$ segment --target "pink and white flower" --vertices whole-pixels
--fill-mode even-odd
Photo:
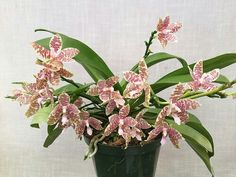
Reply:
[[[220,76],[220,71],[219,69],[215,69],[209,72],[205,73],[203,73],[203,62],[202,60],[198,62],[194,65],[194,67],[192,71],[191,68],[189,68],[191,76],[192,76],[193,80],[192,82],[188,83],[189,88],[193,90],[194,91],[198,91],[196,90],[203,89],[209,91],[217,87],[213,84],[211,83],[214,81]]]
[[[144,129],[148,129],[152,127],[151,126],[145,119],[143,119],[144,112],[145,113],[144,111],[140,111],[136,116],[135,119],[137,123],[135,126],[135,127],[132,128],[131,135],[132,138],[136,138],[137,140],[142,141],[142,137],[146,136],[145,135],[142,130]]]
[[[75,56],[79,53],[79,50],[75,48],[68,48],[62,49],[62,41],[61,37],[57,34],[51,38],[49,45],[50,50],[45,48],[42,46],[34,42],[32,45],[36,52],[40,54],[44,59],[47,59],[45,61],[37,60],[36,64],[43,65],[45,68],[40,71],[37,75],[36,77],[40,79],[45,79],[49,81],[52,85],[58,85],[60,81],[60,76],[67,77],[71,77],[74,75],[73,74],[63,68],[63,62],[67,62],[72,61]]]
[[[125,98],[128,98],[133,99],[137,98],[141,95],[144,90],[145,94],[145,100],[144,105],[148,107],[149,105],[150,98],[151,88],[147,81],[148,81],[147,65],[146,64],[143,58],[142,60],[140,60],[138,68],[139,70],[139,74],[136,73],[132,71],[128,71],[124,73],[124,78],[128,83],[125,90],[123,94]]]
[[[45,80],[38,80],[37,78],[36,83],[26,83],[22,85],[23,90],[14,90],[13,92],[13,96],[17,102],[18,101],[22,106],[22,104],[27,105],[29,104],[29,107],[26,113],[24,114],[28,117],[29,117],[36,113],[42,104],[49,100],[52,102],[53,102],[53,95],[52,91],[49,87]]]
[[[134,128],[136,126],[137,122],[134,118],[128,116],[130,110],[130,106],[129,105],[125,105],[127,106],[124,106],[120,109],[119,114],[115,114],[110,116],[109,119],[109,124],[106,128],[103,135],[108,136],[118,128],[118,134],[122,136],[125,139],[126,143],[126,147],[131,140],[132,134],[132,128]]]
[[[35,42],[32,45],[36,52],[41,55],[44,59],[49,60],[54,60],[62,62],[68,62],[73,61],[73,57],[75,57],[79,52],[79,50],[75,48],[68,48],[62,49],[62,47],[63,45],[61,36],[58,34],[54,34],[49,43],[49,49],[47,49],[44,47],[40,45]]]
[[[184,91],[184,87],[182,84],[178,84],[175,88],[169,99],[170,99],[170,104],[164,107],[160,112],[157,117],[157,121],[163,121],[167,116],[171,116],[173,117],[175,122],[179,125],[182,123],[186,123],[188,120],[189,116],[187,110],[191,110],[195,109],[201,105],[195,100],[190,99],[186,98],[181,98],[183,95]]]
[[[106,109],[106,115],[108,115],[112,113],[115,108],[119,108],[125,105],[125,101],[119,91],[114,91],[114,90],[113,86],[118,82],[119,78],[118,76],[112,76],[106,80],[98,81],[97,85],[93,86],[91,86],[87,93],[88,94],[92,96],[99,96],[100,100],[104,103],[102,104],[107,104]]]
[[[164,145],[166,142],[168,135],[173,145],[177,148],[179,148],[179,140],[182,139],[183,139],[181,134],[176,130],[168,125],[166,122],[162,121],[157,121],[155,125],[155,128],[151,131],[149,133],[149,137],[148,135],[147,141],[149,141],[156,138],[161,132],[162,134],[161,144]]]
[[[70,96],[66,93],[62,93],[58,98],[58,104],[53,110],[49,116],[48,120],[48,124],[52,125],[55,124],[60,121],[60,122],[62,125],[63,126],[69,126],[70,122],[68,122],[72,119],[77,119],[79,116],[79,111],[76,105],[70,103]]]
[[[79,120],[75,122],[73,121],[72,121],[74,125],[75,130],[77,135],[80,137],[84,134],[85,130],[86,127],[86,130],[87,134],[91,136],[93,132],[93,131],[92,127],[93,128],[97,130],[102,130],[102,125],[101,127],[102,122],[99,120],[95,118],[90,116],[89,112],[85,111],[80,111],[79,114],[79,119],[76,120]]]
[[[158,39],[163,47],[165,47],[166,46],[168,42],[175,42],[177,41],[176,37],[174,33],[176,33],[182,26],[182,24],[180,23],[170,23],[170,17],[168,16],[163,20],[161,19],[160,18],[158,23],[157,26]]]

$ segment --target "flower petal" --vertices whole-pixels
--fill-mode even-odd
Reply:
[[[220,70],[219,69],[215,69],[207,73],[204,73],[202,76],[202,81],[203,79],[205,83],[210,83],[216,80],[220,75]]]
[[[145,93],[145,98],[144,105],[145,107],[149,107],[150,103],[151,93],[151,89],[150,85],[146,84],[144,91]]]
[[[116,106],[116,102],[114,100],[110,100],[106,106],[106,115],[110,115],[112,113]]]
[[[132,83],[128,83],[126,87],[126,89],[125,89],[123,94],[125,98],[127,98],[134,99],[139,97],[140,96],[141,96],[143,88],[141,85],[136,84]]]
[[[132,71],[126,71],[128,72],[124,72],[124,78],[127,82],[139,84],[142,83],[142,77],[138,74]]]
[[[102,125],[101,127],[102,122],[99,120],[95,118],[91,117],[87,120],[89,121],[89,125],[91,125],[94,129],[98,130],[102,130]]]
[[[172,102],[173,104],[175,102],[183,96],[184,90],[184,86],[182,84],[178,84],[175,88],[173,92],[170,97],[170,99]]]
[[[135,127],[137,124],[137,122],[134,118],[130,117],[126,117],[122,120],[124,121],[124,126],[133,127]]]
[[[109,78],[106,80],[106,85],[107,87],[111,87],[115,85],[119,80],[119,77],[117,76],[113,76]]]
[[[63,93],[59,95],[58,100],[60,105],[65,106],[69,105],[70,101],[70,97],[67,93]]]
[[[130,108],[129,104],[128,104],[124,106],[120,109],[119,113],[119,117],[124,118],[127,116],[128,116],[130,109]]]
[[[69,62],[73,61],[73,57],[75,57],[78,53],[79,55],[79,50],[75,48],[66,48],[64,49],[63,49],[57,57],[57,59],[63,62]]]
[[[90,86],[89,90],[87,92],[88,95],[93,96],[98,96],[99,95],[98,88],[99,87],[92,85],[94,86]]]
[[[177,148],[179,148],[179,140],[182,139],[182,135],[176,130],[173,128],[169,128],[168,133],[170,139],[173,145]]]
[[[116,114],[111,116],[110,115],[109,120],[110,124],[107,126],[104,132],[104,135],[107,136],[108,136],[118,127],[119,123],[119,116]]]
[[[202,77],[203,73],[203,61],[201,60],[199,61],[195,64],[192,72],[190,72],[192,77],[194,80],[198,80]]]
[[[55,34],[51,39],[49,44],[50,50],[52,57],[54,57],[58,55],[61,50],[62,46],[62,41],[61,37],[57,34]]]
[[[63,112],[62,107],[61,105],[57,105],[50,114],[48,120],[48,124],[51,125],[52,125],[58,122],[60,119]]]
[[[50,57],[50,51],[42,46],[38,44],[35,42],[34,43],[33,41],[32,46],[36,52],[36,53],[40,54],[43,58],[45,58],[49,59]]]
[[[183,111],[195,109],[200,106],[199,102],[195,100],[191,99],[182,99],[175,103],[176,106],[182,110],[180,111]]]
[[[143,80],[143,81],[147,81],[148,77],[147,66],[145,61],[143,60],[145,59],[141,59],[139,63],[139,74]]]

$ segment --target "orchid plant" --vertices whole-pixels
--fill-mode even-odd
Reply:
[[[97,152],[97,143],[104,143],[113,146],[123,146],[127,148],[132,145],[144,144],[160,138],[161,144],[165,144],[168,137],[175,147],[180,148],[179,144],[180,140],[185,140],[204,162],[213,176],[213,170],[209,160],[214,154],[214,147],[212,137],[197,117],[188,111],[200,108],[200,102],[196,99],[201,97],[218,98],[224,98],[235,95],[235,93],[225,91],[236,83],[236,80],[230,81],[224,76],[219,74],[221,69],[236,62],[236,54],[232,53],[218,56],[211,59],[201,60],[195,63],[189,65],[184,59],[167,53],[152,53],[150,47],[156,38],[164,48],[168,43],[177,41],[175,34],[183,26],[179,23],[171,23],[169,16],[159,20],[156,30],[152,32],[148,41],[145,41],[146,49],[144,55],[137,64],[129,71],[124,72],[123,79],[114,75],[105,63],[95,52],[82,42],[59,33],[41,29],[35,31],[46,31],[52,33],[52,37],[43,39],[33,42],[32,46],[41,59],[36,59],[36,63],[43,67],[35,76],[35,83],[19,82],[15,82],[15,84],[20,84],[22,89],[14,90],[13,95],[8,97],[17,101],[22,105],[28,105],[28,109],[25,115],[32,118],[32,122],[31,126],[38,128],[43,123],[48,123],[48,136],[43,146],[47,147],[52,144],[57,137],[67,128],[72,127],[79,138],[85,137],[90,139],[89,149],[85,157],[91,157]],[[171,59],[177,59],[183,66],[159,79],[154,83],[150,84],[148,80],[148,68],[159,63]],[[95,82],[84,84],[68,79],[74,75],[64,68],[64,63],[74,61],[80,63]],[[158,93],[172,86],[173,90],[168,100],[160,97]],[[68,84],[56,89],[52,86],[58,86],[61,80]]]

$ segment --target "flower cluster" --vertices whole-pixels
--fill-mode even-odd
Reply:
[[[173,127],[188,123],[189,117],[189,111],[193,110],[199,107],[200,103],[191,96],[199,92],[204,93],[217,89],[213,82],[217,80],[220,75],[219,69],[214,69],[205,73],[203,69],[203,61],[199,61],[193,66],[186,68],[192,78],[190,82],[180,83],[177,82],[172,93],[170,95],[168,101],[160,101],[149,82],[148,66],[152,65],[157,61],[147,58],[152,52],[147,53],[131,71],[127,71],[123,73],[123,79],[120,83],[120,78],[111,74],[107,76],[103,73],[104,77],[88,86],[84,85],[76,85],[76,82],[68,82],[74,86],[78,87],[78,93],[72,93],[66,90],[54,95],[54,91],[51,87],[59,84],[62,77],[68,78],[74,75],[64,68],[64,63],[73,61],[76,56],[80,51],[76,48],[63,48],[63,37],[58,34],[54,34],[50,40],[47,48],[38,42],[33,42],[32,46],[42,59],[37,59],[36,63],[43,67],[35,76],[36,83],[22,83],[23,90],[15,90],[12,97],[21,104],[30,105],[25,115],[28,117],[33,116],[42,106],[46,107],[51,104],[52,110],[49,115],[47,123],[50,125],[58,125],[62,128],[72,127],[79,137],[86,135],[93,137],[98,134],[102,134],[103,138],[114,137],[123,138],[126,148],[130,142],[150,141],[160,136],[163,145],[168,137],[175,147],[179,147],[179,140],[183,139],[182,134]],[[158,22],[156,31],[153,32],[150,40],[157,38],[164,48],[169,42],[176,41],[175,33],[183,26],[179,23],[170,23],[170,18],[166,17]],[[147,119],[147,115],[151,108],[158,110],[153,119]],[[85,65],[85,69],[95,73],[101,71],[90,64]],[[148,51],[152,41],[146,45]],[[82,97],[86,99],[82,101]],[[164,58],[159,60],[166,60]]]

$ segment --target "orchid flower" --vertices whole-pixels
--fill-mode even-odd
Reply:
[[[111,91],[112,93],[114,90],[113,86],[118,82],[119,78],[118,76],[113,76],[111,77],[106,80],[101,80],[96,83],[98,84],[94,86],[94,85],[90,87],[88,91],[87,92],[88,95],[95,96],[99,96],[100,100],[104,101],[102,102],[104,103],[110,100]]]
[[[196,91],[202,88],[203,89],[209,91],[217,87],[213,84],[211,83],[214,81],[220,76],[220,71],[219,69],[215,69],[209,72],[205,73],[203,73],[203,62],[202,60],[198,62],[194,65],[194,67],[192,71],[191,68],[189,68],[191,76],[192,76],[193,80],[192,82],[188,83],[188,86],[194,91]]]
[[[44,58],[48,60],[53,61],[55,60],[59,62],[69,62],[73,60],[73,56],[74,58],[79,52],[79,50],[75,48],[68,48],[62,49],[62,47],[63,45],[61,36],[58,34],[54,34],[49,43],[49,49],[47,49],[40,45],[35,42],[32,45],[33,47],[36,51],[39,54]]]
[[[75,119],[79,117],[79,111],[76,105],[70,103],[70,97],[67,93],[63,93],[59,95],[58,100],[58,104],[53,110],[49,116],[48,120],[48,124],[52,125],[58,122],[58,121],[62,121],[61,122],[63,126],[67,126],[70,122],[68,122],[72,119]]]
[[[108,115],[112,113],[115,108],[119,108],[123,106],[124,106],[125,102],[122,95],[118,92],[120,91],[114,91],[114,90],[113,86],[118,82],[119,78],[118,76],[112,76],[106,80],[98,81],[97,85],[95,86],[91,86],[87,93],[88,94],[92,96],[99,96],[100,100],[105,104],[107,104],[106,109],[106,115]]]
[[[57,71],[54,71],[49,68],[45,68],[43,69],[35,76],[39,79],[44,79],[48,81],[53,85],[58,85],[60,81],[61,77],[62,76],[68,78],[73,76],[73,74],[63,68],[61,68]]]
[[[90,116],[89,112],[85,111],[80,111],[79,114],[79,119],[76,119],[79,121],[74,122],[74,125],[76,133],[80,138],[84,133],[86,127],[87,133],[87,134],[91,136],[93,132],[93,131],[92,127],[93,128],[97,130],[102,130],[102,125],[101,127],[102,122],[99,120],[93,117],[90,117]]]
[[[119,108],[123,106],[124,106],[125,102],[125,101],[119,91],[114,91],[110,93],[112,94],[111,95],[109,100],[106,106],[106,115],[108,115],[112,113],[115,108]]]
[[[138,66],[139,70],[139,74],[136,73],[132,71],[128,71],[124,73],[124,78],[128,83],[125,90],[123,94],[125,98],[127,98],[134,99],[139,97],[140,96],[141,96],[143,90],[145,93],[145,99],[144,106],[148,107],[149,105],[150,98],[151,88],[147,81],[148,79],[147,66],[144,60],[145,59],[141,59]]]
[[[175,42],[177,41],[176,37],[174,33],[176,33],[182,26],[182,24],[180,23],[170,23],[170,18],[168,15],[164,20],[160,19],[159,20],[157,27],[158,39],[163,47],[165,47],[166,46],[168,42]]]
[[[149,137],[148,135],[147,141],[149,141],[155,138],[161,133],[162,133],[161,145],[162,144],[163,146],[166,142],[168,135],[173,145],[177,148],[179,148],[179,140],[182,139],[183,139],[181,134],[178,131],[171,127],[165,122],[161,120],[162,121],[157,121],[155,125],[155,128],[153,130],[149,132]]]
[[[118,134],[122,136],[125,140],[126,142],[126,146],[127,146],[131,139],[132,133],[132,128],[136,126],[137,122],[134,118],[128,116],[130,110],[130,106],[129,105],[125,105],[127,106],[124,106],[120,109],[119,114],[115,114],[110,116],[109,119],[109,124],[106,128],[103,135],[108,136],[113,132],[114,132],[117,127],[118,129]]]
[[[143,111],[141,111],[136,115],[135,119],[137,123],[135,126],[135,127],[132,128],[131,135],[132,138],[136,138],[137,140],[142,141],[142,137],[145,136],[145,135],[142,130],[143,129],[148,129],[152,126],[144,119],[143,120],[143,116],[145,112]]]
[[[195,100],[186,98],[182,99],[181,98],[183,95],[184,91],[184,87],[182,84],[178,84],[175,88],[169,99],[170,99],[170,104],[164,107],[157,117],[157,120],[162,120],[167,116],[171,116],[173,117],[175,122],[179,125],[182,123],[186,123],[188,120],[189,116],[187,110],[191,110],[195,109],[201,105]]]
[[[13,96],[17,102],[18,101],[20,104],[21,105],[23,104],[28,105],[29,103],[29,107],[26,113],[24,114],[28,117],[29,117],[36,113],[42,104],[46,102],[47,100],[51,100],[52,103],[53,101],[53,94],[51,90],[45,80],[38,80],[37,78],[36,83],[31,83],[27,84],[27,83],[22,85],[23,89],[24,90],[16,90],[13,92]]]
[[[72,58],[78,54],[79,50],[75,48],[66,48],[62,50],[62,41],[61,37],[57,34],[52,37],[50,41],[49,46],[50,50],[49,50],[38,44],[34,42],[32,45],[36,52],[40,54],[42,57],[46,59],[46,61],[37,60],[36,64],[42,65],[46,68],[40,71],[40,73],[36,76],[40,79],[45,79],[49,81],[52,85],[58,85],[60,80],[60,76],[67,77],[71,77],[74,75],[73,74],[63,68],[63,63],[61,62],[68,62],[73,60]]]

